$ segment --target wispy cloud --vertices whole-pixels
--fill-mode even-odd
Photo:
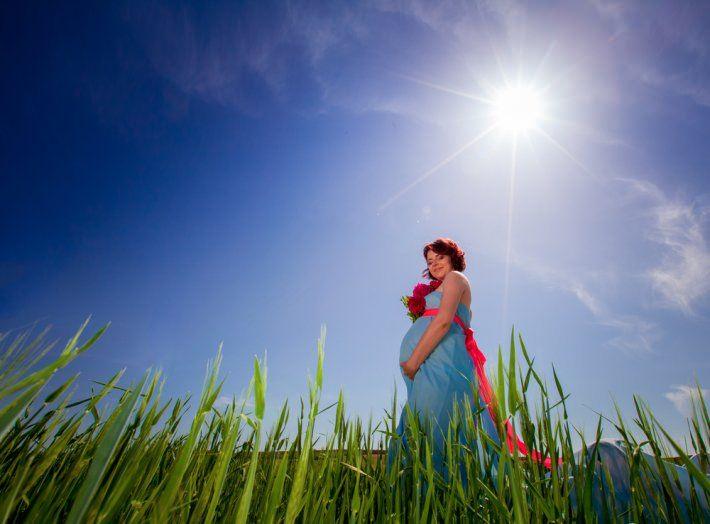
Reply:
[[[682,415],[687,416],[692,415],[692,403],[693,401],[697,403],[700,399],[701,394],[703,398],[707,397],[709,390],[692,386],[684,385],[676,385],[671,387],[673,389],[664,394],[665,398],[671,401],[675,407]]]
[[[290,2],[276,8],[255,4],[249,6],[233,4],[217,6],[205,14],[197,13],[189,7],[167,3],[149,6],[135,6],[124,11],[124,19],[132,26],[156,73],[186,94],[250,114],[259,114],[264,101],[263,92],[270,93],[274,99],[284,102],[309,100],[317,106],[323,93],[315,69],[330,49],[342,41],[363,31],[364,25],[359,23],[355,12],[344,4],[336,9]]]
[[[697,307],[710,293],[710,257],[705,232],[710,209],[706,194],[689,199],[680,194],[674,197],[667,196],[659,187],[648,181],[629,178],[617,178],[612,181],[618,185],[617,205],[630,210],[623,215],[625,220],[640,220],[643,238],[655,245],[656,253],[645,255],[643,261],[651,260],[651,264],[640,272],[624,275],[628,282],[642,282],[652,297],[650,302],[640,302],[639,307],[657,307],[676,310],[688,316],[697,316]],[[625,268],[616,268],[604,271],[594,271],[587,269],[554,267],[546,262],[516,255],[515,264],[529,275],[551,287],[571,294],[590,312],[597,324],[616,329],[619,334],[607,341],[607,345],[628,352],[646,353],[653,352],[654,345],[661,338],[661,331],[656,324],[639,315],[620,312],[609,306],[610,283],[619,278],[618,272],[623,272]]]
[[[199,14],[189,7],[167,3],[149,6],[138,5],[125,10],[124,17],[134,31],[156,73],[185,95],[257,116],[270,104],[281,102],[296,112],[321,113],[335,109],[359,113],[379,113],[394,114],[438,125],[461,117],[459,110],[442,117],[443,107],[431,108],[431,100],[422,101],[422,92],[397,74],[439,73],[439,59],[432,65],[424,56],[433,45],[447,49],[447,55],[490,55],[490,47],[481,32],[506,23],[516,3],[484,2],[477,4],[460,1],[441,3],[376,0],[355,4],[343,3],[317,4],[293,0],[274,7],[259,4],[217,6],[207,14]],[[465,54],[456,47],[464,41]]]
[[[673,92],[679,95],[688,97],[697,104],[703,106],[710,107],[710,91],[707,78],[702,78],[698,71],[694,69],[664,74],[652,67],[646,67],[638,71],[638,76],[645,84]]]
[[[213,406],[217,409],[221,409],[225,408],[231,404],[233,400],[233,397],[225,395],[220,395],[215,401]],[[251,397],[246,399],[242,396],[235,399],[236,406],[239,407],[244,403],[245,408],[254,408],[253,400]]]
[[[699,105],[710,106],[710,90],[707,86],[710,75],[707,59],[710,48],[705,30],[710,22],[710,11],[701,3],[689,1],[654,3],[639,1],[589,0],[602,18],[610,20],[613,25],[612,41],[624,60],[625,65],[630,74],[642,83],[663,91],[687,97]]]
[[[622,315],[612,316],[604,315],[597,318],[600,324],[614,328],[619,330],[620,334],[607,341],[607,345],[621,350],[628,353],[650,353],[654,352],[654,347],[657,341],[662,337],[659,328],[653,323],[635,315]]]
[[[396,114],[441,125],[460,117],[460,110],[449,114],[406,83],[395,74],[426,75],[470,91],[498,76],[512,74],[511,68],[519,67],[520,54],[526,45],[547,39],[541,49],[554,44],[547,27],[564,19],[558,38],[576,38],[586,57],[604,51],[637,81],[687,96],[704,105],[710,104],[705,57],[709,48],[704,30],[706,20],[691,3],[666,7],[647,7],[645,2],[589,1],[593,5],[563,3],[536,10],[517,0],[469,2],[458,0],[443,2],[379,0],[357,3],[313,3],[291,0],[277,6],[232,4],[216,6],[207,13],[198,13],[189,6],[166,2],[149,6],[138,4],[124,10],[124,17],[149,60],[153,70],[183,96],[197,98],[256,116],[278,101],[297,113],[322,113],[334,110]],[[599,96],[616,85],[605,77],[616,69],[597,70],[599,59],[589,61],[590,77],[606,79],[596,83],[585,82],[584,92]],[[566,69],[572,64],[562,51],[553,58]],[[540,50],[524,61],[542,67]],[[674,54],[666,61],[674,67],[658,67],[658,57]],[[445,60],[429,57],[430,49],[439,49]],[[584,23],[585,32],[567,30]],[[600,33],[610,34],[610,42],[599,40]]]
[[[561,290],[574,296],[592,315],[597,324],[618,330],[618,334],[606,342],[607,346],[621,350],[627,353],[652,353],[655,344],[660,338],[661,334],[659,328],[653,323],[635,315],[614,313],[603,299],[597,294],[593,293],[590,289],[604,289],[616,276],[611,270],[601,271],[586,270],[577,268],[573,270],[552,267],[532,258],[515,255],[514,259],[516,266],[523,270],[537,280],[552,288]]]
[[[710,254],[705,236],[705,225],[710,209],[702,195],[694,200],[688,200],[680,196],[669,198],[655,185],[649,182],[635,179],[616,179],[628,187],[630,191],[629,197],[645,199],[649,204],[640,214],[648,222],[645,231],[646,238],[662,248],[657,263],[646,271],[642,276],[650,282],[657,296],[651,305],[678,310],[689,316],[696,316],[695,306],[710,292]]]

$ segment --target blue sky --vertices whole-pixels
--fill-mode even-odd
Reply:
[[[267,353],[270,414],[285,399],[305,395],[321,324],[327,325],[324,403],[334,400],[342,387],[352,414],[380,419],[395,387],[404,392],[396,355],[409,322],[399,298],[420,279],[423,245],[441,235],[457,240],[466,253],[473,296],[473,326],[480,346],[491,358],[514,324],[550,381],[553,362],[570,394],[572,423],[593,432],[597,410],[610,415],[612,395],[629,416],[634,392],[644,397],[675,436],[684,431],[689,385],[710,383],[708,303],[710,255],[708,251],[710,86],[710,10],[698,2],[447,2],[211,3],[209,8],[177,2],[31,7],[5,7],[1,17],[3,54],[0,227],[4,253],[0,260],[0,331],[52,324],[55,337],[65,339],[91,314],[91,328],[113,323],[101,343],[66,372],[82,371],[82,389],[126,366],[128,380],[154,364],[166,371],[166,394],[200,391],[206,362],[224,341],[225,396],[239,395],[248,382],[253,355]],[[539,92],[544,110],[536,129],[517,134],[498,128],[464,148],[493,123],[488,98],[507,84],[530,85]]]

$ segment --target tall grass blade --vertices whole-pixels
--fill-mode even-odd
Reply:
[[[142,379],[133,389],[131,393],[126,395],[124,402],[118,407],[107,424],[102,438],[97,444],[89,469],[74,500],[67,522],[74,523],[82,521],[88,509],[106,471],[113,458],[118,444],[128,422],[130,416],[140,399],[140,393],[151,372],[147,372]]]

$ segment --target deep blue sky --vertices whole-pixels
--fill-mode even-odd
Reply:
[[[609,414],[612,395],[629,415],[632,393],[642,394],[675,435],[683,431],[688,385],[710,383],[708,304],[710,254],[707,247],[710,114],[710,12],[702,3],[593,2],[483,2],[245,3],[131,3],[3,7],[0,18],[2,54],[0,234],[4,248],[0,264],[0,332],[52,323],[54,336],[65,340],[90,313],[92,330],[111,320],[106,338],[68,371],[82,371],[82,388],[126,365],[128,379],[157,364],[168,374],[167,395],[200,390],[206,361],[224,340],[225,397],[239,394],[248,382],[253,354],[268,353],[268,409],[305,393],[321,323],[327,324],[325,403],[342,387],[352,413],[380,418],[396,384],[403,393],[397,360],[399,344],[409,324],[399,297],[412,289],[423,267],[422,246],[440,235],[456,239],[466,252],[473,293],[473,326],[482,349],[491,357],[515,324],[550,380],[553,362],[571,395],[572,422],[593,432],[596,410]],[[439,164],[491,125],[491,106],[467,95],[489,99],[507,84],[530,85],[539,92],[545,109],[538,128],[519,135],[512,179],[513,133],[497,129],[445,164]]]

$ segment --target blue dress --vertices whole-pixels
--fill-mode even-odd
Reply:
[[[433,439],[432,461],[434,467],[444,478],[448,478],[447,469],[444,462],[445,456],[444,442],[455,401],[472,404],[473,386],[477,381],[472,360],[466,349],[464,330],[453,321],[450,328],[421,366],[412,381],[402,372],[407,391],[407,406],[425,421],[431,423],[431,432]],[[408,360],[430,322],[435,318],[421,316],[413,323],[401,342],[399,358],[400,363]],[[501,444],[494,423],[486,410],[481,417],[486,432],[496,444]],[[442,295],[442,291],[433,291],[425,297],[426,309],[439,308]],[[462,303],[458,303],[456,313],[465,325],[470,326],[471,310]],[[406,448],[405,426],[407,422],[407,413],[403,408],[397,430],[402,443]],[[459,435],[459,442],[466,443],[463,429]],[[388,457],[391,463],[394,448],[390,448]]]
[[[407,401],[402,411],[396,431],[398,437],[388,450],[388,465],[391,465],[399,442],[406,449],[408,445],[405,430],[407,422],[407,406],[425,422],[431,423],[429,430],[433,438],[432,465],[448,481],[448,475],[444,442],[455,401],[473,403],[473,384],[478,385],[473,363],[466,349],[463,329],[457,323],[452,323],[451,327],[421,366],[412,381],[402,372],[407,391]],[[599,513],[602,503],[601,497],[607,482],[602,470],[602,463],[609,472],[619,511],[623,511],[631,498],[631,487],[629,481],[629,468],[623,440],[615,439],[602,439],[599,443],[599,460],[595,469],[593,504]],[[697,481],[693,481],[685,467],[663,461],[663,466],[671,478],[677,478],[682,489],[675,493],[679,500],[683,520],[688,521],[684,500],[689,500],[692,483],[699,494],[704,511],[708,509],[708,504]],[[436,317],[423,315],[413,323],[406,333],[401,343],[399,358],[400,363],[408,360],[430,322]],[[501,445],[496,427],[488,411],[484,410],[480,418],[484,430],[496,445]],[[440,308],[442,292],[434,290],[425,297],[426,309]],[[470,326],[471,310],[459,302],[456,313],[466,326]],[[659,469],[652,454],[641,453],[642,459],[649,463],[654,471]],[[492,452],[493,460],[491,470],[496,476],[497,466],[497,454]],[[470,448],[462,429],[459,433],[459,441]],[[570,497],[572,506],[576,508],[577,498],[573,489]],[[575,453],[575,463],[581,461],[581,449]],[[462,480],[465,485],[467,481],[462,468]],[[474,407],[480,404],[477,398]],[[588,447],[590,453],[594,446]],[[406,464],[406,453],[403,458]],[[481,450],[481,442],[477,446]]]

